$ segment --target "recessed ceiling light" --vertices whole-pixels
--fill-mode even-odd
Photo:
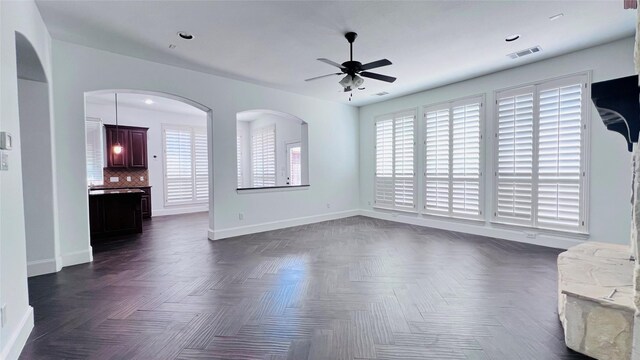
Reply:
[[[179,31],[181,32],[178,32],[179,37],[183,38],[181,39],[190,40],[194,38],[195,37],[191,34],[183,31]]]
[[[564,14],[563,13],[559,13],[557,14],[550,17],[549,16],[549,20],[553,21],[558,19],[564,16]]]
[[[150,99],[145,99],[144,102],[145,104],[150,105],[154,103],[154,101]]]
[[[519,39],[520,37],[520,35],[518,34],[512,34],[514,35],[510,35],[505,38],[505,41],[510,42],[512,42]]]

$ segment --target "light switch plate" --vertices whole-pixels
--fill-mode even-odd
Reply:
[[[12,148],[13,143],[11,134],[7,132],[0,132],[0,149],[5,150],[11,150]]]
[[[119,181],[119,177],[110,177],[110,182],[117,182]]]

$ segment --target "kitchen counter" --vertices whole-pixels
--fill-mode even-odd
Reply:
[[[141,189],[129,188],[123,189],[114,189],[90,190],[88,195],[89,199],[89,215],[90,223],[91,243],[95,244],[98,240],[116,236],[139,233],[142,233],[142,223],[143,219],[142,204],[142,197],[145,196],[145,191]]]
[[[142,214],[144,219],[152,218],[151,186],[119,186],[101,185],[96,186],[89,186],[88,191],[90,196],[99,195],[119,194],[134,193],[125,191],[138,190],[144,191],[141,197]],[[98,191],[106,191],[103,193]]]
[[[133,194],[137,193],[142,194],[146,193],[143,190],[135,188],[128,188],[126,189],[110,189],[94,190],[90,190],[89,193],[90,196],[102,195]]]

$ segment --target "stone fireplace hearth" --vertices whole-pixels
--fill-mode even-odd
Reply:
[[[587,242],[574,247],[558,256],[558,271],[559,297],[558,312],[565,331],[565,340],[567,347],[597,359],[622,360],[631,359],[631,352],[633,337],[634,312],[633,295],[633,263],[630,259],[629,246],[591,242]]]

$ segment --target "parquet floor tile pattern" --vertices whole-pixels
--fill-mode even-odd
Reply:
[[[94,247],[94,263],[65,268],[59,273],[29,278],[30,301],[35,311],[35,326],[20,359],[264,359],[406,359],[585,359],[565,347],[556,311],[556,257],[560,250],[361,217],[354,217],[211,242],[207,240],[208,217],[207,213],[153,218],[145,223],[144,233]]]

